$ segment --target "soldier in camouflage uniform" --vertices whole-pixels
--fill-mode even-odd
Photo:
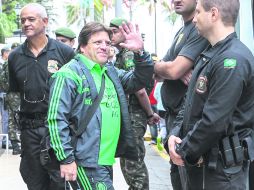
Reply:
[[[21,153],[20,144],[19,146],[18,128],[17,123],[15,120],[15,115],[17,112],[19,108],[20,102],[20,98],[18,93],[10,92],[8,92],[9,87],[8,72],[8,65],[7,60],[3,65],[0,71],[0,89],[6,93],[5,103],[7,107],[9,117],[8,120],[8,132],[10,140],[12,145],[13,151],[12,155],[16,155]]]
[[[147,168],[144,161],[145,153],[145,149],[144,142],[143,138],[146,131],[147,126],[147,122],[154,123],[159,121],[159,116],[155,113],[153,111],[151,107],[147,93],[145,89],[141,89],[141,90],[134,94],[129,94],[128,96],[129,110],[131,119],[132,127],[134,131],[135,139],[137,145],[137,149],[139,157],[139,161],[131,161],[120,157],[120,163],[123,174],[126,181],[129,186],[129,190],[149,190],[149,177]],[[122,48],[119,44],[125,40],[118,27],[123,23],[121,22],[128,22],[124,19],[120,18],[116,18],[110,21],[110,26],[113,32],[112,41],[112,45],[118,48],[119,52],[116,56],[115,66],[120,69],[128,70],[132,70],[134,67],[134,59],[135,53],[126,49]],[[135,52],[138,53],[143,53],[141,52]]]

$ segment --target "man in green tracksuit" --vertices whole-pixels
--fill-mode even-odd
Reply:
[[[136,66],[134,71],[127,72],[123,70],[119,70],[107,63],[109,49],[111,45],[110,38],[112,34],[110,29],[101,24],[96,22],[85,24],[79,35],[78,42],[79,43],[78,50],[79,54],[70,62],[58,71],[53,77],[50,92],[50,103],[48,114],[48,124],[52,146],[58,159],[61,163],[60,167],[61,175],[67,181],[73,181],[77,180],[82,189],[114,189],[112,179],[112,166],[115,161],[115,156],[129,158],[127,159],[137,160],[137,153],[129,116],[125,93],[132,93],[146,86],[152,80],[153,66],[150,56],[147,52],[139,55],[139,50],[143,49],[143,42],[138,29],[134,29],[130,23],[123,24],[122,31],[128,40],[123,43],[124,47],[134,51],[134,62]],[[70,122],[71,120],[78,129],[82,126],[82,118],[87,114],[87,110],[100,90],[102,77],[105,77],[105,88],[103,97],[98,108],[93,116],[84,133],[79,137],[75,148],[71,145]],[[88,82],[85,70],[91,73],[93,80],[92,84]]]

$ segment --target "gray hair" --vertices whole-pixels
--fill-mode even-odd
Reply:
[[[203,7],[205,11],[209,11],[212,7],[216,7],[219,11],[221,15],[222,21],[223,22],[225,26],[234,26],[236,23],[239,12],[240,4],[239,0],[200,0]]]
[[[21,10],[21,13],[25,8],[36,9],[38,15],[42,18],[48,18],[47,13],[45,7],[44,8],[41,4],[37,3],[28,3],[30,4],[26,4]]]

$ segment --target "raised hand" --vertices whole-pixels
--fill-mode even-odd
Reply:
[[[144,46],[143,40],[139,31],[139,28],[137,24],[136,23],[135,28],[132,23],[128,22],[129,23],[123,23],[121,27],[120,25],[119,28],[122,33],[125,37],[126,40],[122,43],[120,43],[120,46],[124,48],[128,49],[135,52],[136,51],[143,50]]]

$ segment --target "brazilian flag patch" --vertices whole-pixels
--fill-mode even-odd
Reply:
[[[224,62],[224,68],[230,69],[231,68],[235,68],[237,64],[236,60],[234,59],[225,59]]]

